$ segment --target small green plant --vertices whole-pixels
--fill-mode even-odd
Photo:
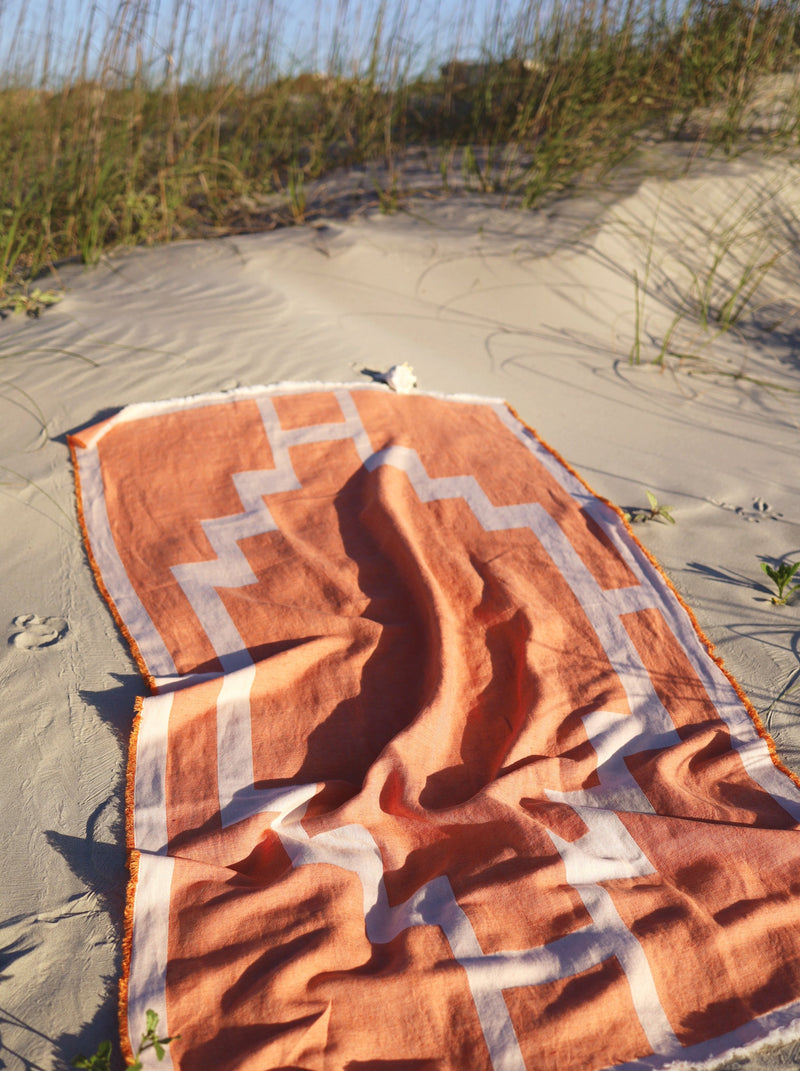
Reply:
[[[800,584],[789,585],[800,568],[800,561],[793,563],[783,562],[774,568],[765,562],[761,562],[761,567],[764,572],[775,585],[777,589],[777,595],[772,597],[772,603],[776,605],[786,605],[795,591],[800,590]]]
[[[467,144],[463,150],[461,162],[461,169],[466,189],[473,190],[473,182],[477,183],[477,188],[483,193],[494,192],[494,182],[492,176],[492,156],[491,145],[485,148],[483,167],[479,161],[471,144]]]
[[[87,1071],[109,1071],[112,1052],[112,1045],[110,1041],[103,1041],[99,1045],[95,1054],[89,1057],[81,1055],[76,1056],[71,1062],[74,1067],[84,1069]]]
[[[438,163],[442,186],[443,193],[449,193],[451,189],[449,177],[455,151],[455,145],[445,146],[443,145],[438,148]]]
[[[290,211],[293,219],[296,223],[301,223],[305,220],[307,208],[307,198],[305,184],[305,175],[303,169],[297,166],[291,166],[288,172],[287,181],[287,193]]]
[[[143,1066],[139,1056],[152,1047],[159,1062],[163,1060],[165,1053],[165,1046],[180,1036],[158,1037],[158,1021],[159,1017],[155,1011],[148,1009],[146,1013],[146,1028],[136,1052],[134,1062],[125,1063],[128,1071],[141,1071]],[[73,1066],[84,1071],[110,1071],[112,1051],[112,1045],[110,1041],[102,1041],[95,1054],[89,1057],[78,1055],[71,1061]]]
[[[370,176],[371,182],[378,199],[380,213],[384,215],[394,214],[399,208],[401,198],[398,171],[393,167],[389,168],[384,184],[374,172]]]
[[[652,520],[662,520],[671,524],[676,524],[675,519],[672,515],[673,506],[660,505],[655,495],[647,489],[645,493],[649,503],[649,509],[641,508],[624,511],[625,518],[632,523],[642,523]]]
[[[24,313],[31,318],[38,318],[42,309],[55,304],[62,300],[63,294],[50,290],[42,290],[37,287],[29,291],[25,288],[0,298],[0,310],[6,310],[16,313]]]
[[[476,179],[480,180],[481,174],[479,166],[472,146],[468,144],[464,148],[462,156],[461,167],[462,173],[467,190],[472,188],[472,180]]]

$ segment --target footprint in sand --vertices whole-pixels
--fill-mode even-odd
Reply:
[[[746,507],[739,505],[735,505],[715,499],[710,500],[712,504],[726,510],[733,512],[742,519],[749,522],[759,523],[761,519],[779,520],[783,519],[783,514],[775,510],[761,497],[756,497],[752,503],[752,507]]]
[[[16,616],[11,623],[17,630],[10,635],[8,643],[23,649],[32,649],[50,646],[61,640],[68,630],[68,624],[66,619],[58,617],[40,617],[34,614],[24,614]]]

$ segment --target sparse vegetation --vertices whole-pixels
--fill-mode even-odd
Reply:
[[[180,1036],[158,1037],[158,1023],[159,1017],[155,1011],[148,1009],[146,1013],[146,1028],[143,1034],[133,1062],[126,1061],[127,1071],[142,1071],[143,1064],[139,1058],[147,1049],[153,1049],[158,1061],[162,1061],[165,1055],[167,1045]],[[112,1056],[112,1042],[103,1040],[99,1045],[95,1053],[89,1057],[78,1055],[71,1062],[74,1067],[88,1071],[110,1071]]]
[[[774,605],[786,605],[792,597],[795,591],[800,590],[800,584],[790,584],[800,569],[800,561],[795,563],[782,562],[773,567],[766,562],[761,562],[761,567],[764,572],[774,584],[777,590],[777,595],[771,598]]]
[[[53,290],[43,290],[37,287],[23,286],[15,290],[10,287],[0,299],[0,316],[5,311],[23,313],[32,318],[37,318],[43,309],[59,302],[63,295]]]
[[[795,314],[797,306],[785,302],[780,315],[769,324],[758,318],[760,311],[771,303],[763,298],[773,283],[780,285],[795,244],[793,224],[788,219],[783,195],[796,184],[796,163],[791,159],[771,172],[770,179],[724,200],[714,218],[694,225],[690,213],[680,229],[670,232],[670,220],[664,220],[663,189],[647,223],[617,219],[626,234],[643,250],[644,268],[631,270],[633,285],[633,339],[628,357],[630,364],[650,363],[664,369],[672,358],[676,368],[690,365],[694,372],[711,372],[759,382],[745,374],[744,365],[738,369],[725,368],[711,357],[714,343],[731,331],[738,338],[757,323],[760,331],[771,332]],[[650,298],[663,309],[646,327],[645,312]],[[792,388],[763,382],[781,391]]]
[[[647,490],[645,492],[650,508],[636,508],[624,511],[625,518],[632,523],[642,523],[653,520],[660,520],[674,525],[676,521],[672,514],[674,507],[659,504],[656,496],[651,491]]]
[[[759,77],[796,66],[800,52],[800,15],[791,0],[588,0],[579,4],[526,0],[495,5],[495,24],[486,30],[480,63],[450,62],[421,51],[429,27],[405,5],[377,5],[371,30],[349,42],[344,28],[335,32],[323,71],[303,72],[303,60],[281,66],[273,5],[253,5],[252,21],[220,18],[209,36],[207,14],[185,0],[172,5],[168,25],[153,0],[115,6],[105,26],[96,4],[79,34],[54,53],[49,30],[25,48],[16,40],[0,84],[0,288],[33,277],[63,257],[75,257],[92,264],[110,246],[237,232],[308,220],[321,210],[324,195],[311,191],[311,183],[343,164],[386,168],[391,181],[380,189],[380,207],[391,210],[402,198],[402,160],[411,149],[427,150],[446,190],[455,166],[475,189],[498,191],[528,207],[590,175],[596,177],[637,148],[640,134],[688,137],[732,151],[746,134],[752,90]],[[784,142],[797,143],[800,117],[796,99],[787,102],[778,126]],[[760,264],[722,315],[729,322],[763,269]]]

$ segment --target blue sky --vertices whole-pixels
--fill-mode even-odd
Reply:
[[[373,38],[379,0],[190,0],[152,0],[4,0],[0,0],[0,59],[6,72],[17,66],[29,70],[35,56],[40,61],[45,52],[51,57],[51,69],[62,71],[75,64],[80,56],[75,41],[85,39],[89,26],[94,26],[91,53],[98,56],[103,33],[110,23],[119,24],[121,14],[131,19],[133,10],[147,10],[145,51],[166,59],[172,17],[176,4],[183,13],[193,10],[192,48],[209,60],[227,47],[246,50],[259,44],[252,26],[271,27],[271,40],[279,43],[276,53],[281,64],[307,70],[324,68],[337,33],[345,56],[368,55],[368,44]],[[491,36],[490,27],[495,24],[498,3],[505,19],[510,19],[522,0],[386,0],[384,26],[406,56],[413,54],[418,68],[433,60],[442,61],[458,53],[459,58],[475,57]]]
[[[249,58],[254,68],[263,69],[264,44],[268,38],[280,70],[328,70],[333,41],[339,41],[343,58],[367,60],[382,0],[0,0],[0,79],[13,80],[16,70],[29,82],[40,75],[44,55],[50,56],[50,81],[79,70],[82,54],[76,42],[85,41],[90,27],[88,60],[96,62],[109,26],[134,25],[132,40],[141,42],[156,80],[169,64],[170,43],[177,53],[173,15],[192,13],[185,52],[191,57],[201,57],[206,68],[228,53]],[[384,20],[383,57],[392,57],[386,41],[394,41],[405,60],[412,56],[414,74],[451,58],[472,59],[488,48],[493,55],[508,54],[516,29],[525,22],[524,42],[532,40],[531,22],[537,18],[543,22],[555,8],[576,15],[585,0],[383,0]],[[674,18],[688,0],[640,0],[639,9],[656,14],[663,3]],[[611,14],[621,18],[628,9],[628,0],[607,0]],[[132,46],[129,63],[136,57]]]

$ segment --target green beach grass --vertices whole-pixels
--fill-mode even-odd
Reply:
[[[800,57],[800,15],[791,0],[690,0],[689,5],[659,0],[591,0],[497,5],[477,64],[425,59],[414,39],[414,15],[401,4],[380,8],[361,48],[348,48],[345,37],[335,38],[324,71],[281,70],[274,59],[271,5],[255,7],[251,26],[208,33],[205,55],[185,49],[187,39],[203,39],[200,12],[186,0],[178,0],[169,27],[154,34],[152,0],[121,3],[105,27],[88,26],[69,43],[70,69],[57,71],[48,34],[7,71],[0,92],[0,298],[64,259],[78,256],[89,265],[110,247],[257,230],[308,219],[315,211],[308,184],[344,166],[375,166],[386,179],[375,179],[382,208],[397,206],[404,161],[411,150],[426,150],[446,192],[455,166],[480,189],[504,193],[526,208],[590,175],[600,176],[639,146],[641,135],[691,138],[701,146],[731,152],[748,143],[748,104],[760,77],[797,68]],[[800,108],[796,94],[784,102],[769,144],[796,145],[800,134]]]

